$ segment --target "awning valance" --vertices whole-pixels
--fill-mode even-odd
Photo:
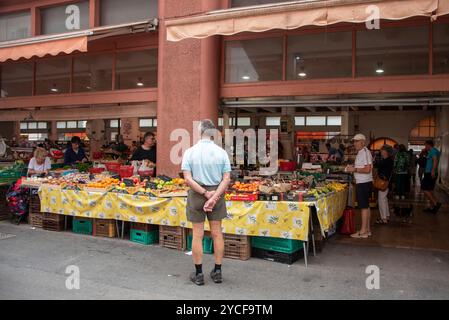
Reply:
[[[275,29],[291,30],[305,26],[325,26],[342,22],[361,23],[372,20],[373,9],[368,7],[373,4],[379,9],[380,19],[399,20],[415,16],[438,16],[449,14],[449,0],[351,0],[307,1],[302,0],[262,6],[223,10],[211,12],[202,15],[185,18],[175,19],[166,21],[168,41],[178,41],[189,38],[195,38],[200,39],[215,35],[232,35],[242,32],[262,32]]]
[[[158,24],[157,18],[149,21],[144,21],[105,27],[100,27],[87,30],[61,34],[41,36],[5,42],[0,42],[0,63],[9,60],[17,60],[23,58],[28,59],[32,57],[42,57],[48,55],[54,56],[62,53],[69,54],[76,51],[83,52],[87,52],[88,48],[88,42],[106,37],[132,33],[145,32],[155,30]]]

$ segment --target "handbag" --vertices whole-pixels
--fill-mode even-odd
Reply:
[[[373,183],[374,188],[380,190],[380,191],[384,191],[388,189],[389,185],[389,180],[383,179],[382,177],[378,176],[376,176]]]

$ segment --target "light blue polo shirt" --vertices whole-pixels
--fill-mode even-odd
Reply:
[[[181,169],[184,171],[191,171],[193,179],[201,185],[208,186],[215,186],[221,183],[224,173],[232,171],[231,170],[230,160],[226,151],[217,145],[212,140],[202,139],[197,144],[186,150],[183,157]]]

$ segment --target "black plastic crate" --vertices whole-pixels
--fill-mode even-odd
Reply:
[[[252,257],[260,258],[265,260],[277,262],[291,265],[292,264],[300,259],[304,257],[304,255],[303,250],[299,250],[295,252],[289,254],[285,253],[262,249],[252,247]]]

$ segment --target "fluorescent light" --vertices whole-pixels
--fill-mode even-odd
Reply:
[[[376,73],[380,74],[384,73],[384,70],[382,68],[378,68],[377,70],[376,68]]]
[[[140,87],[144,86],[144,83],[142,82],[137,82],[137,86],[141,86]]]
[[[246,80],[250,80],[250,76],[249,75],[245,75],[241,77],[243,78],[241,79]]]
[[[376,73],[379,74],[380,74],[384,73],[383,64],[382,62],[378,62],[377,65]]]
[[[308,75],[304,72],[300,72],[298,75],[299,77],[303,77],[302,78],[307,76]]]
[[[57,92],[60,91],[56,88],[51,88],[51,91],[53,92]]]

